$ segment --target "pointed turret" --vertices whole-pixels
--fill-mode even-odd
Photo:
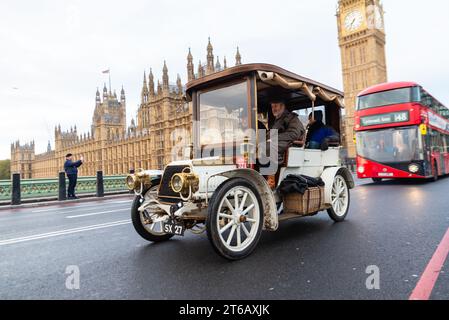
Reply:
[[[121,92],[121,96],[120,98],[121,102],[125,102],[126,100],[125,91],[123,86],[122,84]]]
[[[183,92],[183,88],[181,78],[179,74],[177,76],[177,80],[176,82],[177,86],[178,94],[182,94]]]
[[[168,91],[169,87],[169,83],[168,68],[167,69],[166,61],[164,61],[163,73],[162,82],[163,80],[162,86],[163,84],[163,89],[164,91]]]
[[[216,71],[220,71],[222,67],[221,66],[220,59],[219,61],[219,56],[217,56],[217,60],[216,62],[215,69]]]
[[[107,99],[108,95],[107,86],[106,88],[106,83],[104,83],[103,94],[103,99]]]
[[[239,51],[239,47],[237,47],[237,50],[235,58],[236,60],[236,66],[239,65],[243,64],[242,63],[241,59],[241,55]]]
[[[201,63],[201,60],[199,60],[198,69],[198,78],[204,77],[205,73],[204,75],[204,69]]]
[[[143,85],[141,95],[141,101],[142,103],[146,103],[148,100],[148,90],[146,78],[146,73],[144,70]]]
[[[207,61],[206,74],[209,74],[214,73],[214,68],[215,70],[214,64],[214,60],[213,49],[209,36],[209,39],[207,49]]]
[[[96,106],[100,105],[101,103],[100,93],[98,88],[97,86],[96,97]]]
[[[154,76],[152,72],[152,70],[150,67],[149,80],[149,93],[151,97],[154,97],[155,93],[154,82]]]
[[[162,85],[158,79],[157,88],[157,93],[158,95],[162,93]]]
[[[189,82],[195,79],[194,70],[193,57],[191,53],[191,49],[189,47],[189,52],[187,58],[187,70],[188,80]]]

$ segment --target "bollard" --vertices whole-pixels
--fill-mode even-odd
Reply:
[[[134,169],[130,169],[129,172],[129,174],[134,174],[135,172],[135,170]],[[134,194],[134,190],[130,190],[129,192],[130,194]]]
[[[96,196],[99,197],[104,197],[104,185],[103,172],[101,171],[97,171],[96,182]]]
[[[21,177],[20,173],[14,173],[12,176],[12,184],[11,203],[13,205],[20,205],[21,203]]]
[[[66,186],[66,181],[65,172],[59,172],[59,176],[58,191],[58,201],[63,201],[67,199]]]

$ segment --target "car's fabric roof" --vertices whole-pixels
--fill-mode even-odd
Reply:
[[[194,80],[186,84],[186,95],[190,101],[191,93],[195,90],[200,90],[205,88],[237,77],[256,72],[261,80],[272,85],[280,86],[285,89],[300,91],[307,95],[310,99],[314,99],[329,102],[333,102],[344,109],[343,97],[344,93],[336,89],[324,84],[296,74],[271,64],[255,63],[253,64],[248,64],[232,67],[219,72],[208,75],[199,79]]]

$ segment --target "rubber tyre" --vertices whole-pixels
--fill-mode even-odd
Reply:
[[[161,242],[166,241],[173,237],[173,235],[169,234],[158,235],[150,232],[144,227],[141,221],[140,216],[141,215],[138,209],[141,205],[140,201],[141,197],[136,195],[132,204],[131,211],[131,217],[132,223],[137,233],[143,238],[148,241],[153,242]],[[155,181],[155,185],[151,188],[157,187],[161,181]],[[145,193],[152,189],[145,190],[143,194],[147,194]]]
[[[209,201],[208,214],[206,224],[207,235],[210,242],[216,253],[224,258],[232,261],[244,259],[254,251],[260,239],[263,227],[264,220],[262,202],[259,194],[253,184],[245,178],[233,178],[226,181],[218,187]],[[223,197],[227,194],[229,190],[238,186],[242,186],[251,190],[254,194],[258,202],[259,208],[259,223],[257,232],[251,244],[247,248],[240,252],[232,251],[225,247],[221,241],[216,222],[220,203]]]
[[[333,207],[332,207],[326,210],[329,216],[333,221],[337,223],[342,222],[345,220],[348,214],[350,206],[351,201],[350,196],[350,190],[346,181],[342,175],[337,174],[335,178],[340,177],[342,178],[345,184],[347,191],[347,207],[345,212],[344,215],[338,215],[335,211]]]

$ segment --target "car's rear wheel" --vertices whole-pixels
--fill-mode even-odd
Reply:
[[[348,213],[350,204],[350,195],[349,188],[346,181],[344,177],[338,174],[337,174],[334,179],[332,187],[331,196],[332,207],[327,210],[328,214],[329,214],[330,218],[336,222],[340,222],[344,221]]]
[[[158,187],[160,182],[156,180],[152,187],[147,190],[143,193],[144,197],[143,200],[140,196],[136,196],[133,202],[131,212],[131,217],[133,225],[138,234],[143,238],[149,241],[154,242],[160,242],[165,241],[170,239],[174,235],[163,233],[163,226],[161,221],[152,223],[151,222],[159,217],[157,214],[152,214],[152,215],[147,212],[141,212],[137,209],[142,205],[144,199],[147,200],[153,197],[154,199],[157,195]]]
[[[215,191],[210,201],[206,225],[208,238],[216,252],[223,257],[230,260],[237,260],[245,258],[253,252],[260,238],[263,226],[263,208],[260,196],[252,183],[245,179],[241,178],[235,178],[226,181]]]

